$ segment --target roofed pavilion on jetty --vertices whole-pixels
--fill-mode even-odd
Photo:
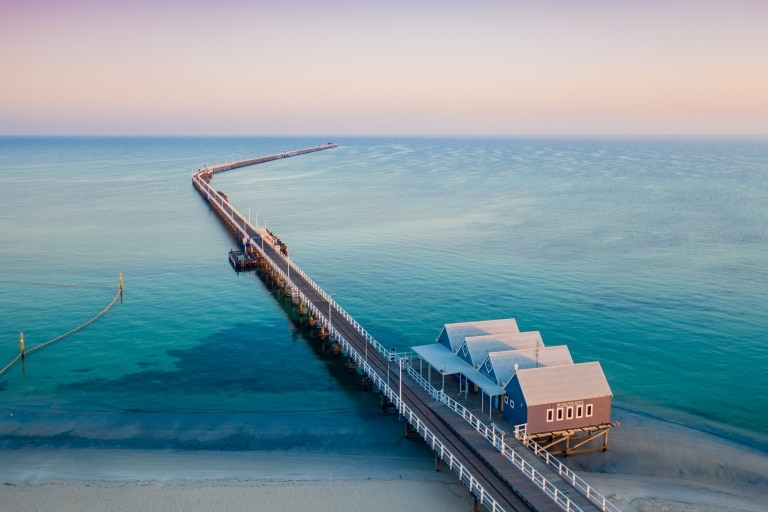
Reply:
[[[566,345],[546,347],[538,331],[519,332],[516,319],[506,319],[446,324],[433,344],[413,347],[413,351],[427,364],[428,380],[432,378],[433,369],[442,376],[442,385],[445,390],[445,375],[450,376],[459,386],[458,394],[467,400],[471,393],[480,399],[482,411],[488,408],[489,418],[494,410],[502,412],[502,417],[518,431],[524,430],[525,436],[535,441],[551,453],[569,454],[606,449],[609,429],[619,423],[611,421],[612,393],[599,362],[574,363]]]

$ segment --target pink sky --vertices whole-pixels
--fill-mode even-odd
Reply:
[[[330,1],[88,0],[0,0],[0,134],[296,135],[479,134],[768,134],[768,1],[578,1],[334,0]]]

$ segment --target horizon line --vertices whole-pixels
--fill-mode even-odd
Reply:
[[[80,133],[76,134],[62,134],[58,133],[40,134],[0,134],[0,138],[311,138],[372,138],[442,138],[446,139],[455,138],[592,138],[650,138],[654,137],[665,138],[761,138],[768,137],[768,133],[686,133],[682,132],[674,133],[651,132],[647,133],[581,133],[542,133],[478,134],[457,133],[453,134],[419,134],[415,133],[369,134],[346,134],[342,133],[332,134],[249,134],[245,133],[217,134],[107,134]]]

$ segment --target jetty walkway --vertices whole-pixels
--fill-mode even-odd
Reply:
[[[337,147],[333,142],[320,146],[202,168],[193,173],[192,183],[242,245],[242,252],[230,252],[230,262],[238,269],[259,269],[268,281],[284,290],[291,300],[320,323],[338,349],[349,358],[351,368],[358,368],[367,380],[382,392],[382,406],[393,406],[406,421],[406,435],[419,434],[435,453],[436,470],[446,464],[468,488],[475,501],[475,508],[481,505],[494,512],[533,511],[586,511],[597,510],[618,512],[617,508],[563,464],[527,438],[521,428],[507,433],[495,423],[485,424],[471,408],[451,398],[445,389],[434,387],[412,363],[414,354],[390,350],[379,343],[289,258],[287,246],[264,227],[254,226],[230,204],[229,199],[209,185],[213,175],[220,172]]]

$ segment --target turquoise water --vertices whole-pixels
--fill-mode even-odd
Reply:
[[[336,141],[339,148],[216,175],[213,182],[239,210],[277,234],[290,248],[291,258],[383,344],[400,349],[433,341],[444,323],[515,316],[522,330],[540,330],[547,345],[568,344],[575,362],[600,360],[618,406],[718,433],[768,451],[768,399],[766,395],[768,312],[768,140],[761,138],[586,138],[458,139],[276,138],[0,138],[0,178],[4,188],[0,219],[0,368],[17,355],[19,330],[30,347],[74,328],[100,311],[113,297],[116,289],[30,285],[26,281],[116,286],[122,271],[126,299],[85,330],[35,354],[0,378],[0,446],[101,446],[139,448],[302,450],[355,454],[382,450],[400,456],[424,456],[427,448],[402,439],[397,419],[381,414],[375,394],[363,392],[333,360],[321,359],[270,293],[253,276],[234,273],[225,258],[234,242],[190,183],[197,167]]]

